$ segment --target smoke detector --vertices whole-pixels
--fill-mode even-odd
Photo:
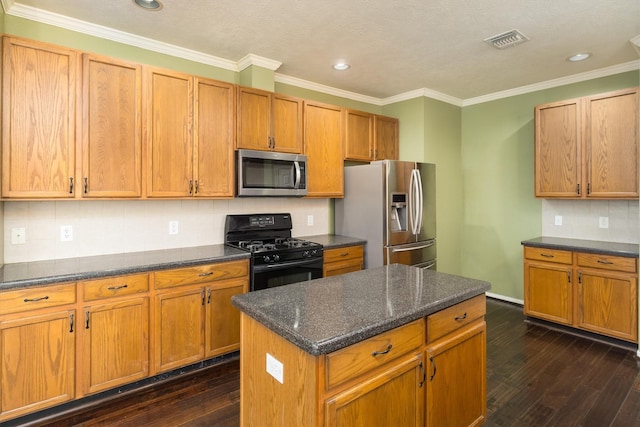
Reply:
[[[484,43],[485,42],[494,47],[498,49],[502,49],[514,46],[525,42],[530,39],[516,29],[506,32],[484,39]]]

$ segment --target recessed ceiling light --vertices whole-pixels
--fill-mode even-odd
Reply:
[[[159,1],[155,0],[133,0],[137,5],[147,10],[158,11],[163,7],[161,3]]]
[[[584,53],[579,53],[571,56],[566,59],[568,61],[572,62],[576,62],[588,59],[591,55],[591,54],[586,52]]]
[[[342,71],[346,70],[350,68],[350,65],[346,63],[342,62],[341,62],[334,64],[333,67],[335,70]]]

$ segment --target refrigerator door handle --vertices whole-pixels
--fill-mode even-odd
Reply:
[[[419,169],[415,169],[416,174],[417,194],[418,201],[416,206],[417,212],[417,225],[415,235],[419,234],[422,230],[424,209],[424,202],[422,182],[422,178]]]
[[[418,250],[428,248],[434,245],[436,241],[429,241],[431,242],[425,244],[408,247],[398,248],[391,248],[391,253],[404,252]]]
[[[412,169],[410,177],[409,190],[409,215],[411,231],[414,236],[416,233],[416,229],[415,206],[416,202],[415,197],[415,189],[416,185],[415,180],[415,169]]]

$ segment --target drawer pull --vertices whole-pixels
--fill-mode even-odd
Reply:
[[[35,302],[43,300],[47,300],[50,298],[47,296],[43,296],[45,297],[33,298],[30,299],[26,298],[24,300],[25,303],[30,302]]]
[[[433,366],[433,370],[431,375],[430,376],[429,381],[432,382],[436,374],[436,364],[433,356],[430,356],[430,361]]]
[[[200,277],[205,277],[213,275],[213,272],[204,272],[206,273],[201,273],[197,275]]]
[[[599,259],[598,258],[597,263],[607,265],[613,265],[614,263],[610,261],[606,260]]]
[[[341,253],[340,256],[340,257],[344,257],[349,255],[349,252],[343,252],[345,253]]]
[[[392,344],[388,344],[387,348],[385,350],[381,351],[374,351],[372,354],[372,356],[383,355],[389,353],[392,348]]]
[[[113,286],[106,288],[109,290],[117,290],[125,288],[128,288],[128,285],[126,284],[123,285]]]
[[[454,319],[454,320],[459,321],[465,320],[467,317],[467,313],[465,312],[464,314],[460,316],[456,316]]]
[[[550,258],[554,258],[554,255],[553,254],[541,253],[540,255],[543,257]]]

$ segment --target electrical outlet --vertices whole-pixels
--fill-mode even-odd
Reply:
[[[607,217],[599,217],[599,228],[601,228],[605,229],[609,228],[609,218]]]
[[[26,240],[26,235],[25,228],[23,227],[19,227],[15,228],[11,228],[11,244],[15,245],[20,244],[25,244]]]
[[[266,353],[266,371],[278,381],[283,385],[283,364],[278,360],[268,353]]]
[[[562,224],[562,219],[563,219],[561,215],[556,215],[554,224],[557,226],[561,226]]]
[[[177,235],[179,232],[179,222],[177,221],[170,221],[169,224],[169,234],[173,235]]]
[[[313,226],[314,222],[314,216],[312,215],[308,215],[307,218],[307,225],[309,226]]]
[[[73,239],[73,228],[70,224],[65,226],[61,226],[60,229],[60,241],[64,242],[67,241],[72,241]]]

